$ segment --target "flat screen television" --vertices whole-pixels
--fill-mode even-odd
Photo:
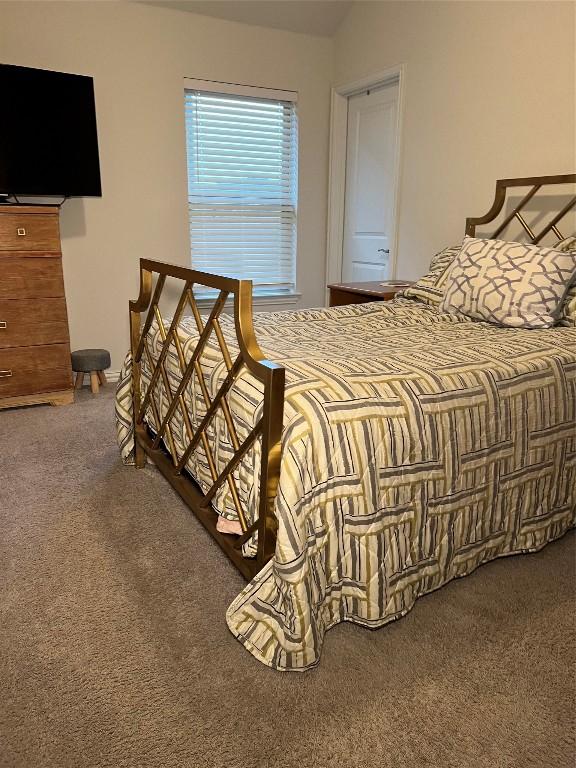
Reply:
[[[10,65],[0,64],[0,103],[2,107],[2,118],[0,122],[0,196],[60,196],[64,197],[101,196],[101,186],[93,80],[89,77]]]

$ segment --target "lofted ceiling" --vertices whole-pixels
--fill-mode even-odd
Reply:
[[[189,12],[254,25],[329,37],[333,35],[353,4],[352,0],[195,0],[189,1],[167,0],[144,0],[147,4]]]

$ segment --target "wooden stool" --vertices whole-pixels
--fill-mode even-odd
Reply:
[[[104,386],[107,380],[104,371],[111,366],[111,361],[110,354],[107,350],[101,349],[85,349],[72,352],[72,369],[76,372],[75,385],[75,389],[80,389],[83,385],[85,374],[89,374],[92,394],[98,394],[100,385]]]

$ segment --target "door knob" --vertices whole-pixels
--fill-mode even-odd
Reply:
[[[382,249],[378,249],[378,252],[382,252],[388,254],[390,253],[389,249],[385,249],[381,248]]]

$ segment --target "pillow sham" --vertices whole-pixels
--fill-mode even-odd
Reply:
[[[458,245],[446,248],[436,254],[431,260],[429,270],[424,276],[408,288],[398,295],[407,298],[415,299],[423,303],[433,306],[438,306],[444,297],[445,280],[448,270],[459,251],[462,246]]]
[[[454,314],[463,314],[472,318],[510,327],[525,328],[549,328],[558,320],[568,288],[576,276],[576,252],[566,252],[524,243],[477,238],[467,236],[446,277],[446,288],[444,298],[438,309]]]
[[[561,313],[558,324],[562,326],[576,327],[576,282],[574,282],[569,289],[564,300]],[[557,250],[564,252],[576,251],[576,236],[570,236],[558,242],[554,247]]]

